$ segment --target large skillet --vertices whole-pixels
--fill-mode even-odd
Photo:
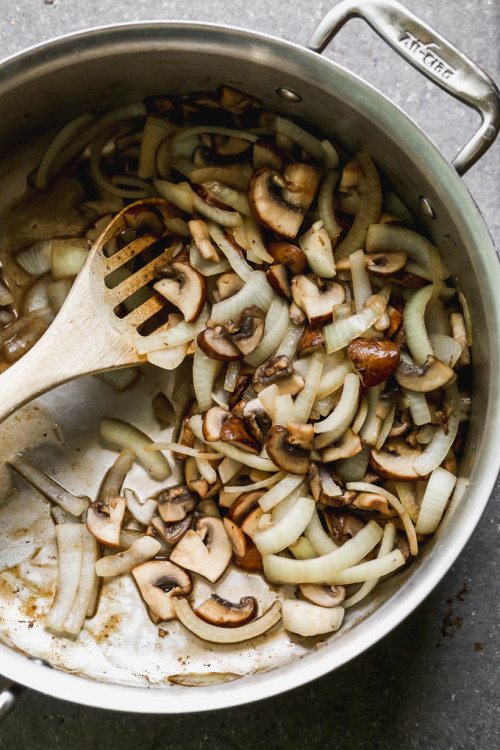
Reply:
[[[275,38],[232,28],[183,23],[146,23],[96,29],[55,40],[8,59],[0,67],[0,143],[10,145],[0,167],[0,182],[4,187],[14,175],[31,170],[36,156],[35,133],[52,131],[76,114],[142,98],[146,94],[213,88],[222,82],[240,88],[262,100],[269,107],[309,121],[343,142],[352,152],[364,146],[373,156],[446,257],[447,264],[471,306],[474,328],[474,393],[471,423],[458,492],[438,533],[424,547],[421,557],[412,567],[381,585],[375,598],[351,616],[326,647],[315,651],[294,643],[291,659],[278,639],[267,647],[270,660],[257,668],[255,660],[248,666],[248,675],[232,683],[190,690],[175,686],[146,690],[132,680],[112,678],[95,668],[90,681],[86,661],[94,651],[80,653],[83,666],[79,671],[65,663],[64,649],[56,642],[49,651],[41,647],[36,627],[22,641],[17,621],[8,622],[10,608],[2,602],[1,672],[11,679],[54,696],[88,705],[127,711],[169,713],[227,707],[274,695],[325,674],[358,655],[395,627],[422,601],[445,574],[467,542],[486,505],[500,466],[500,456],[495,448],[500,429],[500,272],[492,241],[478,211],[459,177],[486,151],[498,131],[500,116],[499,93],[489,77],[445,40],[396,3],[379,0],[345,1],[334,7],[314,33],[307,49]],[[344,23],[352,17],[362,17],[399,54],[441,88],[481,113],[482,126],[451,165],[416,125],[394,104],[354,75],[318,55]],[[57,390],[41,404],[71,429],[71,420],[82,416],[77,407],[91,397],[100,407],[95,385],[83,381]],[[2,428],[2,451],[29,446],[34,421],[13,419]],[[0,718],[10,708],[20,687],[13,684],[0,695]],[[218,653],[220,670],[226,655]]]

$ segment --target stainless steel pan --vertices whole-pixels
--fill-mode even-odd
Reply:
[[[181,23],[147,23],[97,29],[63,38],[11,58],[0,66],[0,143],[9,144],[0,166],[1,195],[17,194],[54,129],[82,111],[105,108],[150,94],[211,88],[225,82],[262,99],[267,106],[306,120],[340,139],[349,150],[368,149],[435,240],[472,309],[474,329],[474,395],[470,429],[459,488],[439,532],[425,546],[415,565],[380,585],[373,599],[347,616],[345,626],[320,649],[310,649],[308,642],[278,633],[236,651],[204,645],[169,622],[168,637],[161,638],[147,619],[133,586],[117,580],[106,589],[101,609],[76,642],[51,636],[43,627],[43,615],[51,599],[31,560],[42,542],[53,543],[53,531],[38,500],[24,490],[14,501],[5,499],[0,507],[0,554],[13,555],[0,578],[0,671],[11,679],[54,696],[90,705],[126,711],[168,713],[227,707],[270,696],[307,682],[347,662],[384,636],[417,606],[445,574],[466,543],[487,503],[500,463],[495,447],[500,428],[500,273],[494,247],[478,211],[459,177],[488,149],[499,127],[499,93],[490,79],[445,40],[397,4],[380,0],[347,1],[335,7],[313,34],[308,49],[240,29]],[[91,378],[61,387],[20,412],[1,429],[1,456],[17,449],[33,449],[37,462],[79,492],[93,493],[111,456],[93,443],[101,413],[118,414],[124,410],[154,434],[155,426],[140,415],[162,376],[152,371],[146,376],[139,398],[114,395]],[[318,54],[347,20],[360,16],[405,59],[443,89],[482,114],[482,126],[451,165],[422,132],[400,109],[357,77]],[[172,683],[168,677],[195,673],[244,675],[236,681],[190,690]],[[244,579],[228,576],[220,593],[251,592],[265,604],[269,595],[258,576]],[[19,688],[11,687],[0,697],[0,716],[9,709]],[[26,532],[8,526],[14,512],[21,512]],[[11,478],[5,472],[0,476],[2,497],[8,498]],[[138,468],[131,481],[144,490],[144,477]],[[19,551],[20,538],[30,551]]]

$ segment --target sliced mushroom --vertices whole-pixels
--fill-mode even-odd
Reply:
[[[166,523],[160,516],[154,516],[151,521],[151,524],[156,533],[169,544],[174,545],[181,539],[190,527],[192,519],[192,514],[188,513],[182,520]]]
[[[155,560],[140,564],[131,570],[142,597],[156,618],[160,621],[167,621],[175,618],[175,612],[171,602],[172,597],[185,596],[191,591],[192,585],[190,576],[181,568],[169,561],[161,560]]]
[[[209,484],[199,473],[195,458],[191,456],[187,456],[185,463],[185,480],[188,488],[202,497],[206,497],[209,491]]]
[[[296,304],[305,312],[311,325],[316,326],[332,321],[335,306],[343,303],[345,299],[345,290],[343,286],[335,282],[328,281],[321,284],[321,288],[309,277],[302,275],[296,275],[292,280],[291,286],[293,299]]]
[[[153,204],[146,202],[129,206],[124,216],[127,226],[136,231],[144,228],[148,230],[157,237],[161,237],[165,229],[161,214],[156,210]]]
[[[312,584],[300,584],[299,588],[302,595],[312,603],[327,608],[338,606],[344,601],[346,593],[344,586],[332,586]]]
[[[193,511],[199,498],[186,486],[182,485],[166,489],[159,494],[157,498],[159,514],[165,523],[180,521],[186,517],[187,513]]]
[[[315,197],[321,178],[321,169],[310,164],[302,163],[291,163],[286,166],[283,174],[286,184],[286,188],[283,192],[283,196],[284,200],[295,207],[299,208],[304,214],[309,208]]]
[[[252,382],[254,390],[259,393],[270,385],[276,384],[281,395],[288,393],[293,396],[300,392],[304,386],[304,380],[294,369],[287,355],[281,355],[279,356],[270,358],[257,368],[254,374]]]
[[[244,282],[235,272],[225,272],[218,277],[216,281],[217,290],[220,301],[227,299],[235,294],[243,288]]]
[[[349,428],[343,434],[339,442],[334,445],[329,446],[322,451],[322,461],[326,463],[352,457],[361,451],[363,446],[360,436],[356,434]]]
[[[126,498],[119,495],[109,495],[106,502],[97,501],[91,504],[88,508],[86,518],[86,525],[91,534],[100,542],[108,546],[115,547],[119,546],[121,527],[127,503]]]
[[[154,288],[181,311],[187,322],[193,322],[198,317],[206,298],[207,291],[205,277],[193,268],[187,259],[180,258],[161,268],[162,275],[167,277],[162,278],[154,284]]]
[[[205,414],[203,418],[202,429],[204,438],[209,442],[215,442],[221,440],[221,432],[224,421],[230,417],[232,413],[218,406],[210,408]]]
[[[241,529],[246,536],[253,539],[255,534],[260,528],[260,524],[263,514],[262,507],[258,506],[253,509],[241,523]]]
[[[207,328],[200,332],[197,337],[197,344],[204,354],[213,359],[220,361],[235,361],[242,358],[243,354],[235,345],[225,333],[221,326],[216,326]]]
[[[285,153],[275,144],[267,141],[259,140],[253,145],[253,165],[256,170],[264,167],[268,167],[281,173],[285,167],[288,159]]]
[[[371,449],[370,454],[370,462],[372,467],[377,474],[382,477],[402,481],[417,481],[423,478],[414,470],[414,462],[421,454],[421,450],[412,448],[402,439],[398,438],[394,438],[386,441],[381,450]]]
[[[211,240],[206,222],[200,219],[188,221],[188,226],[197,248],[204,259],[217,263],[220,261],[220,257],[216,249]]]
[[[246,539],[246,550],[244,556],[239,556],[235,555],[234,560],[237,565],[245,570],[257,572],[263,570],[262,556],[251,539]]]
[[[242,597],[238,603],[233,603],[220,597],[216,594],[211,594],[213,595],[195,610],[195,614],[205,621],[211,624],[222,627],[238,627],[247,623],[254,617],[257,611],[257,602],[253,596]]]
[[[291,445],[300,447],[307,451],[311,451],[313,449],[314,437],[314,426],[310,423],[297,423],[287,423],[286,427],[289,433],[286,441]]]
[[[231,506],[229,512],[230,518],[236,524],[241,526],[242,523],[247,516],[256,508],[257,508],[259,499],[263,496],[265,490],[255,490],[242,493]]]
[[[336,542],[342,543],[349,538],[353,538],[360,531],[365,527],[365,523],[351,513],[345,510],[335,509],[331,509],[324,513],[327,529]]]
[[[404,267],[407,261],[407,253],[400,251],[402,252],[389,252],[385,253],[381,252],[377,253],[369,253],[365,254],[365,259],[367,270],[371,272],[372,274],[380,276],[390,276],[399,271]]]
[[[246,549],[246,541],[244,533],[234,521],[228,518],[224,518],[223,521],[226,531],[233,547],[234,553],[239,556],[244,556]]]
[[[303,310],[294,302],[292,302],[289,308],[289,316],[291,321],[297,325],[301,325],[306,321],[307,317]]]
[[[297,353],[299,357],[303,357],[312,353],[322,346],[323,346],[323,337],[320,329],[310,326],[306,326],[303,331],[300,337],[297,348]]]
[[[243,419],[250,432],[257,442],[262,445],[266,440],[268,431],[271,426],[271,420],[258,398],[244,402],[242,411]]]
[[[385,338],[377,339],[357,338],[348,345],[348,356],[357,372],[361,377],[363,384],[366,388],[378,385],[388,379],[396,370],[400,361],[400,349],[395,343]]]
[[[310,457],[310,452],[299,447],[290,444],[289,439],[289,431],[284,427],[280,425],[275,425],[269,431],[266,443],[266,447],[269,457],[278,468],[293,474],[307,474]]]
[[[208,516],[216,518],[220,518],[220,514],[219,509],[217,504],[213,498],[207,496],[198,503],[196,510],[196,514],[198,518]]]
[[[266,247],[269,253],[277,263],[287,266],[293,275],[300,274],[304,272],[308,264],[307,257],[303,251],[294,244],[282,241],[273,241]]]
[[[385,311],[389,317],[389,326],[386,330],[385,334],[387,338],[391,338],[401,327],[403,322],[403,314],[398,310],[390,305],[388,305]],[[398,342],[394,341],[400,346],[402,345]]]
[[[362,510],[375,511],[386,517],[392,517],[395,515],[395,511],[390,507],[386,498],[375,493],[362,492],[358,494],[351,504],[353,506]]]
[[[434,356],[428,355],[423,365],[410,364],[402,360],[394,374],[397,381],[402,387],[415,392],[428,392],[441,388],[452,380],[455,374],[453,369]]]
[[[391,429],[388,436],[389,438],[400,437],[407,433],[411,427],[411,422],[409,412],[406,408],[400,415],[399,420],[395,420]]]
[[[291,291],[287,268],[282,264],[277,264],[271,266],[266,273],[266,277],[270,285],[276,293],[285,298],[290,299],[291,297]]]
[[[221,441],[231,443],[251,453],[255,454],[259,454],[259,447],[253,437],[247,430],[244,422],[241,418],[231,415],[222,423],[220,437]]]
[[[288,238],[294,238],[297,234],[302,223],[305,211],[300,205],[287,202],[278,191],[286,188],[286,182],[280,173],[268,167],[264,167],[255,171],[250,180],[248,191],[248,198],[253,215],[260,224],[268,229]]]
[[[387,418],[391,412],[394,406],[397,394],[397,390],[388,388],[380,395],[377,402],[376,411],[376,415],[379,419],[383,420]]]
[[[255,350],[263,338],[265,320],[266,316],[264,311],[256,305],[253,305],[243,309],[236,319],[228,321],[223,325],[223,329],[242,354],[246,356]]]
[[[213,583],[220,578],[231,560],[233,549],[221,519],[212,517],[203,517],[197,522],[196,531],[189,529],[172,552],[170,558],[173,562],[206,578]]]
[[[242,115],[250,109],[253,108],[260,108],[261,106],[260,102],[253,97],[230,87],[223,85],[218,89],[219,97],[219,104],[224,109],[235,115]]]

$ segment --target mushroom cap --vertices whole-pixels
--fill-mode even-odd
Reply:
[[[237,565],[245,570],[258,572],[263,570],[263,563],[261,555],[254,543],[251,539],[246,539],[246,550],[243,556],[234,555],[234,560]]]
[[[143,203],[137,203],[129,207],[123,215],[128,227],[135,230],[146,229],[158,238],[163,234],[165,227],[161,214],[149,201]]]
[[[337,585],[335,586],[312,584],[306,584],[299,585],[300,592],[307,600],[316,605],[329,608],[340,605],[344,601],[346,593],[344,586]]]
[[[246,541],[244,533],[236,523],[229,518],[225,517],[223,520],[224,526],[233,547],[234,553],[239,556],[244,556],[246,549]]]
[[[252,383],[255,391],[259,393],[270,385],[276,384],[281,395],[288,393],[294,396],[304,388],[304,380],[295,370],[292,365],[289,358],[285,355],[281,355],[276,357],[271,357],[258,367],[253,376]]]
[[[291,291],[287,268],[284,264],[272,264],[266,273],[266,277],[269,284],[277,294],[287,299],[291,299]]]
[[[361,451],[363,447],[362,441],[359,435],[354,433],[352,429],[348,428],[344,433],[338,443],[332,446],[329,446],[322,451],[322,461],[326,463],[352,457]]]
[[[310,452],[294,445],[290,444],[289,439],[290,432],[284,427],[280,425],[275,425],[269,431],[266,443],[266,447],[269,457],[278,468],[293,474],[307,474],[310,457]]]
[[[263,140],[258,140],[253,147],[253,157],[252,159],[253,165],[256,170],[264,167],[268,167],[281,173],[285,166],[288,159],[284,151],[274,144]]]
[[[90,504],[87,511],[86,520],[87,527],[91,534],[101,543],[113,547],[118,547],[122,522],[126,508],[127,503],[126,498],[119,495],[110,495],[106,502],[97,501]]]
[[[259,447],[252,435],[247,431],[245,423],[242,419],[229,413],[228,417],[221,426],[220,441],[234,444],[244,450],[257,455],[259,452]]]
[[[320,183],[322,171],[319,167],[310,164],[293,162],[287,165],[283,173],[286,184],[286,188],[283,193],[283,197],[287,202],[301,210],[305,214],[313,201]]]
[[[420,450],[411,448],[403,439],[397,438],[393,438],[387,440],[381,450],[371,449],[370,454],[370,463],[375,472],[381,477],[403,481],[418,481],[423,478],[418,474],[414,468],[414,462],[421,454]]]
[[[257,603],[254,597],[250,596],[242,597],[238,603],[233,603],[220,597],[216,594],[212,594],[210,598],[204,602],[195,610],[195,614],[205,621],[214,625],[222,627],[237,627],[243,625],[251,620],[255,615],[257,611]]]
[[[282,176],[276,171],[268,167],[262,167],[254,172],[249,183],[248,198],[253,215],[260,224],[268,229],[288,238],[294,238],[297,234],[301,225],[305,211],[298,205],[293,205],[285,200],[278,192],[278,187],[285,188],[285,182]]]
[[[395,373],[395,378],[400,385],[408,390],[416,392],[427,392],[441,388],[452,380],[455,376],[454,370],[433,355],[428,355],[423,365],[416,365],[401,361]]]
[[[287,441],[290,445],[300,447],[310,452],[313,448],[314,438],[314,426],[310,423],[301,423],[291,422],[286,424],[286,427],[289,433]]]
[[[397,513],[390,507],[386,498],[375,493],[360,492],[352,502],[351,505],[362,510],[375,511],[386,517],[393,517]]]
[[[218,361],[235,361],[243,358],[243,354],[225,333],[221,326],[212,327],[206,328],[197,335],[197,343],[199,347],[203,352],[207,356]]]
[[[151,521],[151,524],[158,535],[165,540],[168,544],[175,545],[187,531],[190,527],[193,515],[189,513],[181,520],[167,523],[159,516],[154,516]]]
[[[301,249],[292,243],[281,241],[273,241],[266,247],[269,253],[277,263],[287,266],[293,275],[300,274],[304,272],[308,264],[306,255]]]
[[[259,444],[263,444],[266,439],[268,430],[271,426],[271,420],[269,416],[258,398],[254,398],[244,403],[242,410],[243,419],[248,429],[254,438]]]
[[[354,367],[361,377],[364,386],[368,388],[379,384],[387,380],[396,370],[400,361],[400,348],[393,342],[385,338],[377,339],[357,338],[348,345],[348,356]]]
[[[173,261],[169,266],[162,267],[162,272],[170,277],[162,278],[154,284],[154,288],[181,311],[187,322],[193,322],[199,315],[206,299],[207,290],[205,277],[193,268],[187,259],[181,258]]]
[[[235,273],[231,271],[227,271],[216,278],[216,286],[220,301],[227,299],[235,294],[243,288],[245,282]]]
[[[297,348],[297,353],[299,357],[307,356],[319,348],[324,344],[321,330],[310,325],[306,325],[300,337]]]
[[[253,490],[248,492],[244,492],[238,496],[234,503],[230,506],[229,513],[231,519],[235,524],[240,525],[253,509],[257,508],[259,499],[263,496],[265,490]]]
[[[231,416],[231,412],[228,411],[219,406],[215,406],[208,409],[203,418],[202,429],[205,440],[209,442],[215,442],[221,440],[221,432],[223,423]]]
[[[213,583],[222,575],[230,561],[233,553],[233,548],[221,519],[209,516],[200,519],[196,526],[196,531],[188,530],[172,552],[170,558],[173,562],[204,577]]]
[[[366,269],[375,275],[382,276],[390,276],[403,269],[407,261],[407,254],[401,250],[397,252],[385,252],[369,253],[365,254]]]
[[[165,523],[177,522],[183,520],[189,511],[193,511],[198,501],[197,496],[187,486],[181,485],[166,489],[159,493],[157,498],[159,515]]]
[[[325,282],[322,290],[309,276],[297,275],[292,279],[291,286],[293,300],[306,314],[310,324],[316,326],[332,321],[334,312],[334,308],[338,305],[343,303],[345,299],[345,290],[343,286],[333,281],[329,281]]]
[[[252,305],[243,309],[236,319],[228,321],[222,325],[223,329],[242,354],[246,356],[255,350],[262,340],[264,333],[264,327],[266,315],[262,309],[255,305]]]
[[[175,613],[171,600],[173,596],[186,596],[191,590],[192,585],[190,576],[181,568],[169,561],[163,560],[154,560],[140,564],[131,570],[142,597],[154,615],[161,621],[169,620],[175,618]]]

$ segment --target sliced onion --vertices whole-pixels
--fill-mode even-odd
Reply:
[[[248,217],[252,216],[252,214],[246,194],[229,186],[217,181],[210,181],[205,183],[205,188],[217,198],[241,214]]]
[[[384,529],[384,533],[377,556],[378,559],[383,558],[387,555],[392,552],[396,538],[396,526],[392,523],[387,523]],[[379,578],[371,578],[370,580],[366,580],[357,592],[342,603],[345,610],[346,609],[360,602],[363,599],[373,590],[379,581]]]
[[[72,285],[72,281],[68,279],[62,279],[60,280],[50,282],[47,286],[47,299],[54,314],[57,314],[61,308],[68,295]]]
[[[209,125],[201,125],[192,127],[177,134],[172,139],[173,146],[187,138],[190,138],[195,135],[208,134],[220,135],[250,141],[248,142],[254,143],[259,140],[259,136],[251,132],[219,126]]]
[[[355,156],[362,170],[362,174],[359,179],[357,187],[359,198],[358,207],[353,224],[345,238],[335,250],[335,259],[346,257],[353,252],[365,246],[368,228],[379,220],[382,202],[382,196],[379,176],[376,168],[368,153],[362,151]]]
[[[422,426],[431,422],[432,418],[428,404],[424,393],[415,392],[407,390],[401,387],[402,392],[408,400],[411,415],[413,421],[416,426]],[[413,364],[412,360],[406,352],[401,352],[401,359],[408,364]]]
[[[162,547],[159,541],[150,536],[145,535],[136,540],[128,549],[113,555],[103,557],[95,562],[95,573],[100,577],[107,577],[116,576],[128,573],[135,567],[140,564],[155,557],[160,551]]]
[[[175,127],[168,121],[158,117],[152,116],[148,116],[145,122],[144,128],[142,132],[138,170],[137,174],[139,178],[144,179],[153,178],[156,174],[156,152],[161,142],[175,131]]]
[[[196,616],[186,599],[172,597],[172,603],[177,617],[188,630],[204,640],[217,643],[237,643],[250,640],[261,635],[281,620],[281,603],[276,600],[264,615],[243,626],[232,628],[219,627],[208,623]]]
[[[354,339],[359,337],[373,325],[375,324],[385,310],[390,296],[390,289],[384,288],[379,293],[374,295],[365,303],[365,307],[359,312],[349,317],[335,320],[334,322],[324,327],[323,331],[326,348],[328,353],[334,352],[344,348]]]
[[[318,555],[325,555],[339,548],[338,545],[333,541],[324,529],[321,523],[317,509],[315,509],[307,526],[304,532],[304,535],[311,544]]]
[[[321,145],[325,154],[325,169],[337,169],[339,165],[339,157],[337,151],[333,145],[328,139],[321,140]]]
[[[467,341],[468,346],[472,347],[474,338],[473,333],[473,324],[472,317],[468,303],[464,293],[460,291],[458,295],[459,300],[462,307],[463,314],[466,331]]]
[[[186,343],[193,340],[194,332],[194,325],[183,320],[168,329],[145,336],[138,335],[134,337],[133,344],[138,353],[142,355],[151,352]]]
[[[35,466],[19,453],[15,453],[7,462],[28,482],[43,495],[69,513],[75,516],[80,516],[83,511],[87,509],[90,501],[87,497],[77,497],[60,485],[54,480]]]
[[[336,273],[335,264],[333,256],[332,245],[328,232],[324,227],[322,220],[312,225],[310,229],[299,238],[299,245],[306,256],[310,267],[313,272],[320,277],[325,278],[332,278]]]
[[[238,212],[225,210],[212,205],[208,203],[195,193],[193,193],[193,209],[206,218],[225,227],[235,227],[241,225],[242,218]]]
[[[224,259],[218,262],[207,260],[202,256],[198,248],[193,241],[190,246],[189,257],[190,265],[204,275],[209,276],[217,275],[229,270],[231,267],[228,261]]]
[[[369,461],[370,452],[368,447],[364,447],[362,450],[352,457],[345,459],[343,459],[337,463],[337,472],[340,478],[344,483],[361,480],[366,473]]]
[[[416,556],[418,553],[418,545],[414,526],[408,513],[398,498],[381,486],[366,482],[351,482],[346,484],[346,489],[355,491],[372,493],[382,495],[399,515],[404,526],[408,541],[411,555]]]
[[[326,608],[304,601],[292,599],[286,599],[283,604],[282,611],[283,625],[287,631],[303,636],[315,636],[336,631],[340,628],[343,620],[345,609],[341,606]]]
[[[394,403],[389,414],[387,416],[383,421],[380,427],[378,435],[376,439],[375,446],[376,450],[380,450],[384,444],[392,428],[394,421],[396,408],[396,404]]]
[[[220,458],[220,454],[213,452],[205,452],[196,448],[192,448],[178,443],[168,442],[155,442],[145,448],[146,451],[171,451],[196,458],[200,458],[204,459],[213,460]]]
[[[323,162],[326,157],[321,141],[305,130],[290,120],[277,116],[274,121],[274,127],[277,133],[284,135],[289,138],[319,161]]]
[[[274,403],[274,408],[273,425],[281,425],[286,426],[287,423],[295,421],[294,414],[294,405],[292,397],[290,394],[281,394],[276,396]]]
[[[323,223],[326,232],[331,241],[333,248],[337,243],[341,233],[341,228],[336,220],[333,208],[333,191],[338,179],[338,173],[335,169],[331,169],[325,175],[319,189],[318,196],[318,210],[320,218]]]
[[[124,489],[124,495],[127,501],[127,509],[138,522],[146,526],[150,524],[153,516],[157,508],[157,501],[151,498],[142,503],[139,501],[135,492],[129,489]]]
[[[436,333],[434,334],[430,334],[429,337],[435,356],[450,367],[454,367],[460,357],[462,352],[462,348],[458,342],[450,336]]]
[[[258,262],[265,262],[272,263],[274,259],[267,251],[263,242],[260,227],[252,216],[245,216],[243,219],[243,227],[247,246],[249,251],[251,251],[257,256]]]
[[[345,585],[367,581],[373,579],[377,580],[383,576],[387,575],[405,564],[405,559],[399,548],[389,553],[383,557],[368,561],[345,569],[332,576],[331,585]]]
[[[379,397],[381,389],[380,386],[375,386],[367,389],[367,403],[368,405],[366,417],[359,432],[363,445],[374,445],[377,441],[380,432],[381,424],[381,420],[377,417],[376,412]]]
[[[210,447],[222,454],[238,461],[244,465],[262,470],[268,472],[277,472],[279,469],[268,459],[257,456],[226,442],[218,441],[210,442]],[[202,418],[199,413],[189,419],[189,424],[195,436],[206,443],[203,433],[202,426]]]
[[[275,555],[268,555],[263,558],[264,573],[269,580],[276,583],[329,583],[338,572],[362,560],[378,543],[382,537],[383,533],[379,525],[374,521],[369,521],[367,525],[351,539],[335,550],[325,555],[309,560],[295,560]]]
[[[119,454],[110,468],[106,472],[100,485],[97,496],[97,501],[103,503],[107,503],[111,495],[119,495],[125,478],[136,456],[135,452],[129,448],[125,448]]]
[[[208,229],[210,236],[227,259],[229,263],[237,275],[245,281],[249,281],[254,273],[252,268],[245,260],[241,252],[228,237],[220,226],[211,221],[208,225]]]
[[[318,556],[311,543],[302,535],[294,544],[290,545],[289,550],[293,555],[297,559],[310,559],[314,558]],[[264,518],[264,516],[260,519]]]
[[[86,240],[59,240],[57,241],[52,241],[51,260],[51,266],[52,276],[55,281],[71,278],[77,275],[88,256],[88,248]]]
[[[241,369],[241,363],[238,361],[232,361],[228,363],[228,364],[224,381],[224,390],[233,393],[236,387],[240,373]]]
[[[366,302],[372,295],[370,279],[366,266],[365,255],[362,250],[355,250],[349,257],[356,311],[360,312]]]
[[[352,423],[351,428],[355,435],[359,433],[363,426],[367,417],[368,409],[368,400],[366,392],[359,403],[356,415]]]
[[[422,288],[413,294],[406,304],[404,312],[404,326],[407,344],[412,355],[418,364],[423,364],[428,356],[434,354],[433,348],[428,336],[425,323],[425,309],[434,292],[434,287],[431,285]]]
[[[227,166],[221,166],[217,167],[213,166],[197,168],[191,173],[190,178],[193,183],[201,184],[205,184],[210,181],[215,180],[238,189],[243,190],[247,190],[250,177],[253,172],[252,166],[248,163],[241,164],[234,164]]]
[[[445,401],[452,407],[452,413],[448,421],[448,433],[446,434],[442,426],[438,426],[434,435],[427,447],[417,459],[414,463],[414,469],[422,476],[426,475],[442,464],[455,440],[460,422],[460,414],[461,410],[460,401],[460,396],[456,384],[453,383],[445,388]]]
[[[351,423],[356,413],[358,406],[360,383],[359,377],[354,373],[348,373],[345,378],[342,394],[337,406],[331,414],[325,419],[318,422],[314,425],[314,433],[321,436],[315,440],[315,447],[319,449],[334,442],[340,438]]]
[[[48,179],[54,160],[59,152],[74,138],[85,128],[93,122],[94,118],[92,114],[85,113],[66,124],[57,134],[51,142],[45,152],[41,160],[36,174],[35,185],[36,189],[44,191],[47,187]]]
[[[54,319],[54,314],[51,308],[48,293],[48,275],[44,275],[33,282],[28,288],[23,301],[22,314],[30,316],[34,315],[49,323]]]
[[[248,485],[243,485],[225,486],[223,490],[227,493],[235,493],[248,492],[267,487],[275,484],[280,481],[286,476],[286,472],[281,471],[265,478],[261,480]]]
[[[273,508],[286,498],[303,483],[304,479],[303,475],[295,475],[289,474],[283,478],[262,496],[259,500],[259,504],[263,511],[267,512]]]
[[[268,282],[265,273],[261,271],[253,271],[248,278],[242,289],[232,296],[213,305],[210,318],[213,324],[217,325],[236,318],[243,309],[252,305],[256,305],[266,312],[269,308],[275,296],[274,292]]]
[[[45,620],[45,624],[52,629],[59,632],[63,632],[65,622],[69,615],[77,594],[82,566],[82,545],[81,524],[57,524],[55,528],[59,552],[58,569],[58,577],[55,596],[50,610]]]
[[[424,534],[431,534],[436,530],[440,522],[449,499],[455,486],[457,479],[455,475],[438,466],[431,474],[427,486],[421,505],[415,529],[417,533]]]
[[[102,418],[100,424],[100,433],[103,440],[123,448],[129,448],[133,450],[139,460],[147,470],[153,479],[161,481],[165,480],[171,473],[170,467],[165,457],[159,452],[149,452],[144,449],[154,442],[143,432],[134,426],[122,420],[109,418]]]
[[[289,357],[290,361],[294,358],[300,338],[304,329],[304,325],[297,324],[290,320],[289,319],[281,341],[276,351],[276,356],[284,355]]]
[[[259,551],[263,555],[276,553],[281,551],[295,542],[303,532],[308,524],[315,508],[315,501],[309,497],[299,497],[287,514],[287,515],[270,527],[264,530],[258,530],[254,535],[253,540]]]
[[[410,482],[395,482],[395,487],[402,504],[404,508],[405,508],[413,523],[416,523],[419,513],[416,502],[415,484]]]
[[[52,248],[53,244],[57,240],[43,240],[31,245],[17,254],[15,258],[18,265],[31,276],[38,277],[50,271],[51,267],[51,262]]]
[[[71,634],[76,635],[80,632],[84,622],[95,590],[96,580],[95,564],[99,553],[98,545],[94,537],[88,530],[84,524],[79,524],[82,554],[81,559],[81,567],[78,588],[76,595],[73,601],[70,612],[64,623],[64,631]]]
[[[163,180],[154,179],[153,184],[159,194],[169,202],[186,213],[191,214],[193,213],[194,196],[193,192],[187,183],[173,183]]]
[[[369,227],[366,239],[366,250],[368,253],[383,252],[406,252],[409,258],[429,272],[431,271],[430,256],[431,249],[438,250],[425,237],[409,229],[394,225],[388,224],[374,224]],[[446,278],[450,275],[441,260],[441,270],[442,278]]]
[[[212,405],[212,394],[216,378],[221,366],[221,363],[206,356],[200,349],[194,352],[193,365],[193,384],[200,411],[205,413]]]
[[[295,414],[294,418],[296,422],[307,424],[312,407],[314,403],[321,378],[325,358],[325,354],[321,351],[317,351],[312,356],[311,363],[305,381],[304,387],[300,393],[296,396],[294,407]]]
[[[4,283],[0,282],[0,306],[5,306],[9,305],[13,303],[14,299],[11,293]]]
[[[245,357],[245,362],[255,367],[257,367],[274,354],[283,340],[289,324],[289,309],[287,301],[281,297],[275,296],[272,301],[266,316],[263,338],[255,350],[250,354]]]
[[[324,365],[321,381],[315,398],[320,399],[338,390],[343,384],[347,374],[353,372],[353,366],[351,361],[347,359],[342,351],[338,351],[327,355]]]
[[[235,477],[243,466],[241,462],[231,458],[225,457],[218,466],[218,470],[221,481],[224,485],[234,477]]]

